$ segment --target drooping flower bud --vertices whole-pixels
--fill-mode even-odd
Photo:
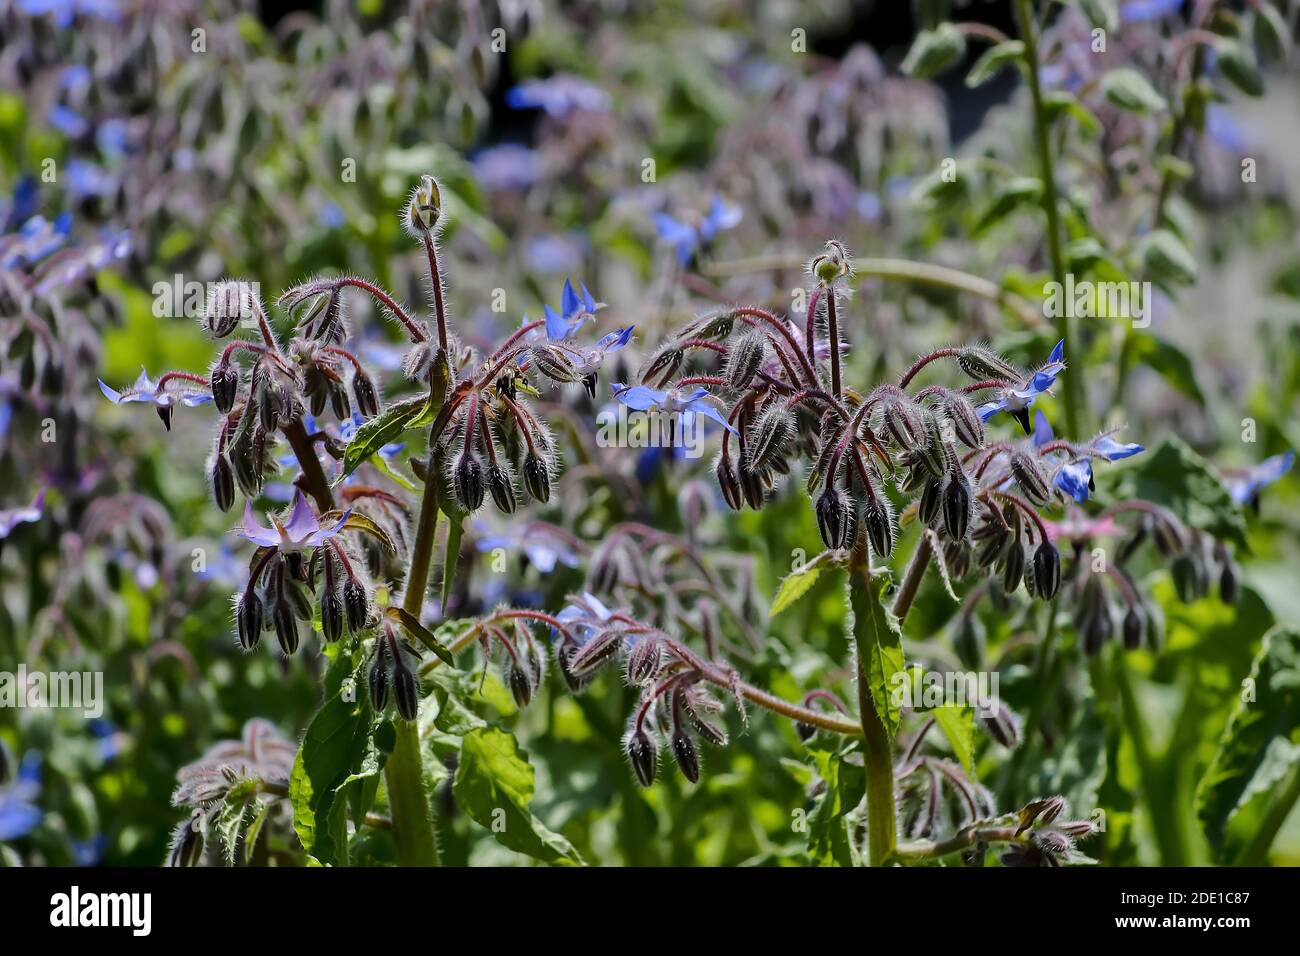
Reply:
[[[1124,645],[1127,650],[1137,650],[1141,645],[1146,629],[1146,619],[1145,614],[1139,604],[1129,605],[1122,622],[1122,632]]]
[[[232,409],[237,396],[240,378],[238,369],[229,363],[220,363],[212,369],[210,380],[211,391],[215,407],[223,414],[228,414]]]
[[[1002,703],[982,702],[977,714],[984,729],[995,741],[1005,748],[1012,749],[1021,743],[1021,725],[1019,717]]]
[[[975,380],[998,379],[1008,382],[1019,382],[1022,375],[1017,368],[997,353],[983,346],[967,346],[962,348],[956,358],[959,368],[969,376]]]
[[[392,679],[394,697],[399,715],[407,721],[413,721],[418,717],[419,703],[419,679],[402,660],[399,652],[394,663]]]
[[[332,643],[340,639],[343,633],[344,617],[344,609],[342,600],[338,590],[328,585],[321,594],[320,609],[321,614],[322,632],[325,641]]]
[[[637,641],[629,651],[626,662],[626,679],[629,684],[635,686],[647,684],[656,678],[662,666],[662,653],[659,639],[653,635],[649,635]]]
[[[963,470],[957,467],[950,469],[943,491],[942,507],[945,531],[951,539],[960,540],[965,537],[969,523],[972,499],[970,484]]]
[[[921,523],[927,526],[931,525],[939,513],[943,499],[943,483],[939,480],[928,476],[918,504],[918,516]]]
[[[1035,593],[1046,602],[1054,598],[1059,588],[1061,576],[1061,564],[1059,550],[1049,541],[1043,541],[1034,554],[1032,571]]]
[[[212,288],[206,300],[201,326],[210,334],[218,339],[227,337],[234,332],[242,317],[251,317],[253,313],[252,289],[241,281],[220,282]]]
[[[739,511],[743,506],[743,502],[741,486],[735,470],[727,457],[720,456],[716,465],[715,472],[720,489],[725,502],[730,510]]]
[[[533,364],[539,372],[557,384],[566,384],[574,382],[579,378],[576,367],[567,353],[551,345],[538,345],[531,350],[531,357]]]
[[[299,643],[299,636],[297,620],[294,612],[293,601],[283,592],[272,603],[272,619],[278,642],[284,655],[291,655],[297,650]]]
[[[372,379],[367,373],[357,370],[354,375],[352,381],[352,392],[356,411],[364,418],[371,418],[377,415],[379,411],[379,402],[376,388]]]
[[[694,741],[685,729],[678,727],[672,732],[671,741],[671,746],[675,761],[685,778],[693,784],[698,782],[700,775],[700,768],[698,751]]]
[[[833,549],[842,549],[848,546],[848,533],[851,523],[850,516],[851,506],[847,496],[842,490],[828,486],[819,496],[815,504],[815,512],[820,534],[827,547]]]
[[[232,465],[223,453],[215,453],[212,459],[209,475],[209,481],[214,501],[220,511],[225,512],[229,510],[233,504],[235,492],[235,480]]]
[[[524,486],[530,496],[542,504],[548,502],[551,494],[551,470],[547,463],[530,451],[524,457],[522,468]]]
[[[500,465],[495,463],[489,465],[486,474],[486,483],[494,503],[498,510],[505,514],[512,514],[516,509],[518,502],[512,478],[508,470]]]
[[[795,433],[796,425],[792,414],[779,403],[768,408],[751,427],[747,440],[746,452],[749,457],[749,467],[755,471],[760,471],[784,456],[788,443]]]
[[[973,403],[962,393],[949,391],[946,396],[943,405],[952,424],[953,432],[956,438],[969,448],[974,449],[982,447],[984,442],[984,426]]]
[[[343,602],[348,629],[353,633],[358,633],[365,627],[369,614],[368,599],[365,587],[355,578],[350,577],[344,582],[342,590]]]
[[[483,504],[485,489],[482,466],[477,456],[469,451],[464,451],[456,459],[452,469],[453,491],[457,502],[466,512],[473,512]]]
[[[877,555],[883,557],[891,554],[894,543],[894,522],[891,508],[887,499],[878,497],[868,499],[862,510],[862,518],[872,550]]]
[[[904,449],[914,449],[926,444],[928,437],[923,409],[909,399],[897,399],[886,403],[883,416],[883,423],[886,431]]]
[[[509,669],[508,678],[508,683],[517,707],[523,709],[530,703],[534,693],[534,687],[531,675],[524,668],[512,663]]]
[[[1025,566],[1025,550],[1018,535],[1014,535],[1004,548],[1002,556],[1002,584],[1004,592],[1011,595],[1017,590],[1024,576]]]
[[[1010,459],[1010,469],[1014,478],[1027,499],[1033,504],[1039,507],[1045,507],[1051,501],[1051,488],[1034,458],[1022,452],[1014,452]]]
[[[556,643],[556,658],[559,671],[568,689],[573,693],[580,693],[585,689],[590,679],[589,675],[585,677],[575,674],[570,665],[571,660],[575,651],[575,647],[565,642],[561,641]]]
[[[373,661],[368,674],[368,682],[369,694],[372,708],[377,712],[382,712],[386,707],[390,683],[388,661],[387,641],[386,637],[380,637],[376,643],[376,648]]]
[[[253,589],[248,589],[241,596],[236,606],[237,633],[240,645],[245,651],[252,651],[259,644],[263,623],[263,607],[260,599]]]
[[[598,670],[613,660],[620,649],[624,635],[621,630],[610,628],[599,632],[569,656],[567,665],[571,673],[578,679],[589,678]]]
[[[743,457],[737,466],[737,477],[743,497],[747,505],[754,510],[762,509],[766,494],[766,487],[761,474],[748,466]]]
[[[652,785],[656,775],[658,759],[658,739],[641,728],[634,728],[628,734],[625,741],[625,749],[640,786],[647,787]]]
[[[724,369],[724,374],[728,387],[737,390],[744,389],[767,360],[767,342],[765,336],[756,330],[751,330],[742,336],[731,347],[728,353]]]
[[[173,836],[172,847],[168,861],[169,867],[193,867],[199,865],[205,849],[205,841],[196,812],[191,818],[178,826]]]

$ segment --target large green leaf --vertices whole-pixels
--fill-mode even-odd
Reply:
[[[1244,545],[1244,523],[1239,509],[1233,502],[1225,487],[1207,463],[1179,438],[1170,436],[1156,449],[1141,456],[1126,470],[1120,483],[1120,493],[1126,497],[1141,498],[1166,507],[1188,525],[1208,532],[1216,537]]]
[[[854,866],[858,864],[858,853],[850,830],[853,824],[850,815],[861,802],[865,789],[865,773],[859,758],[855,763],[845,760],[847,754],[834,750],[812,749],[817,771],[825,785],[808,817],[808,852],[812,862],[818,865]]]
[[[463,739],[453,790],[457,803],[479,824],[489,829],[501,845],[544,862],[581,865],[583,861],[569,841],[546,827],[529,809],[534,791],[534,771],[511,734],[493,727],[481,727],[469,731]]]
[[[375,755],[372,734],[372,711],[366,694],[358,692],[353,675],[353,662],[350,655],[341,652],[326,672],[326,701],[309,725],[298,753],[290,779],[289,794],[294,813],[294,827],[306,851],[316,862],[327,865],[347,863],[346,821],[347,813],[346,791],[355,781],[378,772],[380,763]]]
[[[860,659],[869,680],[871,696],[880,719],[891,737],[897,732],[901,718],[900,704],[892,692],[896,684],[896,676],[904,671],[904,656],[901,641],[901,630],[898,620],[884,604],[883,596],[890,583],[888,572],[876,572],[865,578],[860,574],[850,574],[848,578],[849,627]]]
[[[383,446],[392,442],[404,431],[432,420],[428,395],[421,395],[393,403],[379,415],[359,426],[345,449],[340,481],[380,450]]]
[[[972,773],[974,749],[974,709],[968,706],[945,705],[934,709],[930,713],[947,739],[956,757],[968,775]]]
[[[1270,797],[1300,766],[1300,630],[1280,625],[1266,634],[1252,668],[1249,683],[1245,685],[1221,738],[1217,752],[1198,789],[1196,801],[1198,815],[1210,843],[1217,853],[1223,852],[1234,818],[1253,802],[1267,803]]]

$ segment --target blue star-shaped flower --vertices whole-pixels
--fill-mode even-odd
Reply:
[[[253,514],[251,502],[246,501],[244,520],[240,532],[241,536],[259,545],[289,552],[318,547],[341,532],[351,512],[345,512],[332,526],[323,527],[317,514],[299,490],[295,497],[293,508],[287,522],[282,522],[272,515],[268,515],[272,523],[271,527],[260,525]]]
[[[660,238],[675,249],[677,260],[683,267],[692,262],[701,247],[712,241],[720,233],[735,227],[743,217],[743,211],[738,207],[728,205],[719,196],[714,195],[709,211],[697,225],[681,221],[666,213],[657,213],[654,217],[655,228]]]
[[[1273,456],[1251,467],[1233,470],[1225,472],[1226,484],[1233,501],[1241,505],[1257,505],[1259,492],[1264,487],[1277,481],[1293,467],[1295,454],[1293,450]]]
[[[99,379],[99,384],[102,394],[116,405],[134,402],[147,402],[163,408],[173,408],[178,402],[188,407],[193,407],[213,401],[210,392],[195,383],[182,379],[172,379],[161,386],[150,379],[146,371],[142,369],[140,375],[132,386],[119,392]]]
[[[1060,340],[1053,349],[1047,362],[1018,386],[1006,388],[997,399],[983,404],[977,409],[981,419],[986,422],[1001,410],[1011,414],[1021,426],[1026,435],[1030,433],[1028,409],[1039,395],[1049,392],[1059,374],[1067,367],[1063,360],[1064,340]]]
[[[644,412],[653,410],[681,416],[685,427],[691,427],[694,415],[699,414],[720,424],[731,433],[736,434],[736,430],[710,401],[712,396],[703,386],[686,393],[676,389],[659,390],[643,385],[632,386],[616,383],[613,387],[613,397],[630,409]]]

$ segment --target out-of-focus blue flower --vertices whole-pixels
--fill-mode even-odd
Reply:
[[[1271,457],[1253,466],[1240,469],[1224,470],[1225,483],[1234,502],[1244,506],[1257,504],[1259,492],[1264,487],[1277,481],[1293,467],[1295,455],[1293,449]]]
[[[1028,409],[1039,395],[1049,392],[1057,377],[1066,367],[1063,357],[1064,340],[1060,340],[1053,349],[1047,362],[1018,387],[1004,389],[997,399],[981,405],[978,410],[982,420],[986,422],[1000,411],[1005,411],[1015,418],[1027,435],[1030,431]]]
[[[36,214],[39,207],[39,186],[36,178],[31,175],[24,175],[18,179],[9,200],[0,205],[0,235],[12,232],[19,228],[19,224],[26,221]]]
[[[258,523],[253,513],[251,502],[246,500],[245,514],[240,532],[241,536],[261,546],[278,548],[282,551],[296,551],[319,546],[340,533],[351,512],[345,512],[331,527],[323,527],[318,516],[300,490],[295,497],[293,508],[287,521],[283,523],[273,515],[267,515],[272,523],[271,528]]]
[[[875,192],[863,191],[857,195],[856,209],[859,217],[869,222],[878,222],[883,213],[883,205],[879,196]]]
[[[525,261],[529,269],[535,272],[555,274],[577,270],[581,267],[585,251],[580,237],[545,234],[530,238],[525,245],[524,252]]]
[[[545,79],[527,81],[509,90],[506,95],[507,105],[514,109],[542,109],[551,117],[560,119],[577,110],[592,112],[606,112],[610,104],[610,97],[604,90],[571,74],[558,74]]]
[[[115,188],[116,182],[114,177],[96,164],[76,157],[69,159],[66,169],[69,189],[77,199],[106,196]]]
[[[208,558],[203,568],[194,575],[201,580],[208,580],[224,584],[237,585],[245,583],[248,577],[248,569],[247,562],[240,559],[228,543],[222,541],[215,556]]]
[[[65,90],[74,90],[89,86],[93,75],[89,67],[84,64],[77,63],[66,66],[60,71],[59,78],[60,87]]]
[[[485,553],[500,549],[508,551],[522,551],[530,563],[542,574],[550,574],[560,564],[570,568],[580,567],[581,559],[575,548],[572,539],[551,526],[543,523],[517,524],[498,534],[485,534],[476,540],[477,551]]]
[[[1230,111],[1219,105],[1211,103],[1208,107],[1206,115],[1206,131],[1210,139],[1219,145],[1233,152],[1241,152],[1249,147],[1248,137],[1238,121],[1231,115]]]
[[[75,866],[84,867],[98,866],[102,861],[107,844],[107,837],[102,834],[98,834],[86,841],[73,841],[72,846]]]
[[[39,215],[33,216],[25,221],[16,234],[0,238],[0,267],[13,268],[23,264],[33,265],[65,245],[71,229],[71,214],[65,212],[52,222]]]
[[[0,787],[0,842],[14,840],[26,835],[39,825],[43,817],[43,811],[34,803],[40,791],[40,756],[33,750],[24,756],[16,780],[9,787]]]
[[[41,490],[28,506],[0,511],[0,541],[6,540],[17,526],[24,523],[33,523],[39,521],[43,514],[45,498],[45,491]]]
[[[32,289],[38,295],[48,295],[61,288],[68,287],[117,260],[129,256],[132,246],[130,231],[117,232],[105,232],[99,242],[73,250],[62,258],[40,278]]]
[[[483,149],[473,160],[474,174],[481,187],[490,192],[517,190],[522,191],[532,186],[542,175],[542,165],[540,156],[536,150],[519,144],[507,143]]]
[[[60,132],[72,139],[78,139],[86,134],[90,128],[89,122],[77,112],[69,107],[62,105],[55,105],[49,112],[48,117],[50,124]]]
[[[1182,0],[1131,0],[1122,5],[1120,11],[1121,21],[1127,23],[1150,22],[1176,13],[1182,8]]]
[[[616,383],[613,387],[613,397],[630,409],[644,412],[653,410],[672,415],[681,415],[684,427],[692,427],[694,415],[699,414],[718,423],[730,432],[737,433],[734,428],[711,402],[712,397],[705,387],[699,387],[689,392],[683,392],[677,389],[659,390],[642,385],[632,386]]]
[[[173,408],[178,402],[188,407],[194,407],[212,401],[211,393],[198,384],[185,379],[158,380],[163,384],[156,383],[150,379],[146,371],[143,369],[133,386],[119,392],[99,379],[99,385],[102,393],[115,404],[138,402],[147,402],[163,408]]]
[[[16,9],[29,16],[53,15],[56,25],[63,30],[70,27],[77,15],[114,22],[121,18],[118,0],[18,0]]]
[[[343,211],[336,203],[330,202],[321,203],[319,214],[319,222],[328,229],[337,229],[343,227],[346,223],[346,216]]]
[[[728,205],[719,196],[714,195],[708,212],[698,224],[681,221],[666,213],[661,212],[654,215],[654,224],[659,237],[674,249],[679,263],[684,266],[689,265],[702,247],[713,240],[720,233],[734,228],[743,218],[743,210],[738,207]]]
[[[98,750],[102,760],[109,762],[121,752],[121,735],[117,728],[107,719],[98,718],[88,721],[88,729],[90,733],[98,742]]]
[[[1145,447],[1137,443],[1121,443],[1117,441],[1108,433],[1095,439],[1088,448],[1093,454],[1111,462],[1117,461],[1136,455],[1145,451]]]

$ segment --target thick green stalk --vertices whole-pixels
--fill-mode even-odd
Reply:
[[[859,647],[856,653],[859,714],[864,738],[864,760],[866,780],[868,859],[871,866],[884,866],[894,858],[897,841],[897,829],[892,742],[878,714],[871,690],[870,678],[867,672],[865,648]],[[862,587],[872,594],[870,558],[864,542],[860,540],[850,556],[849,572],[852,586]]]
[[[1059,201],[1055,179],[1048,117],[1041,89],[1037,40],[1031,0],[1016,0],[1016,13],[1028,67],[1027,72],[1034,117],[1034,131],[1043,186],[1042,203],[1047,222],[1047,247],[1053,279],[1064,289],[1066,280],[1061,244]],[[1087,427],[1082,360],[1070,310],[1064,308],[1057,322],[1057,334],[1065,343],[1065,354],[1072,367],[1066,377],[1063,403],[1067,431],[1071,438],[1079,439]]]
[[[418,723],[398,720],[396,724],[396,739],[394,749],[385,766],[385,774],[399,864],[405,866],[434,866],[438,864],[438,856],[428,799],[425,791]],[[418,616],[422,608],[432,562],[438,519],[438,499],[435,482],[427,482],[422,497],[411,563],[406,579],[403,606],[405,610]]]

